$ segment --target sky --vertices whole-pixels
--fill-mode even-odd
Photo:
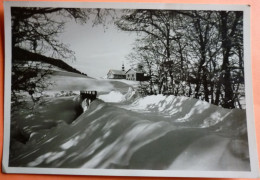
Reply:
[[[78,24],[72,20],[65,25],[64,33],[62,33],[60,37],[63,43],[70,45],[70,49],[75,52],[76,60],[75,62],[65,61],[69,64],[80,71],[86,73],[88,76],[96,78],[105,77],[109,70],[112,69],[121,70],[123,62],[126,70],[130,68],[130,63],[126,60],[126,56],[131,52],[136,35],[135,33],[124,32],[117,29],[117,27],[113,24],[109,24],[105,27],[101,25],[92,26],[92,22],[90,19],[85,25]]]

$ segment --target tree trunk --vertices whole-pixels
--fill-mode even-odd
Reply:
[[[233,108],[235,107],[234,104],[233,92],[231,79],[231,75],[229,65],[229,59],[231,47],[231,40],[228,33],[228,27],[227,23],[228,13],[224,11],[222,11],[221,13],[220,11],[221,19],[221,28],[220,26],[221,33],[222,45],[221,43],[223,55],[223,63],[221,69],[223,73],[223,82],[224,94],[223,105],[221,105],[225,108]]]

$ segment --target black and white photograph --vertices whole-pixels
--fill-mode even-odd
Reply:
[[[83,3],[5,2],[5,34],[6,38],[5,73],[5,129],[3,164],[3,170],[8,173],[69,174],[92,175],[198,177],[255,177],[259,176],[255,136],[252,94],[250,47],[250,28],[249,7],[242,5],[233,6],[207,5],[191,5],[124,3]]]

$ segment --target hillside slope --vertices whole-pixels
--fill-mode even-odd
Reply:
[[[16,61],[34,61],[43,62],[60,68],[69,72],[77,73],[78,74],[87,75],[83,73],[72,67],[63,61],[62,60],[49,57],[44,56],[39,54],[33,53],[23,49],[17,47],[15,48],[14,48],[12,52],[13,60]]]

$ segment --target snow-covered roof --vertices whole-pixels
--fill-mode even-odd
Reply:
[[[112,72],[110,73],[120,75],[125,75],[125,71],[119,70],[111,70],[108,72]]]

